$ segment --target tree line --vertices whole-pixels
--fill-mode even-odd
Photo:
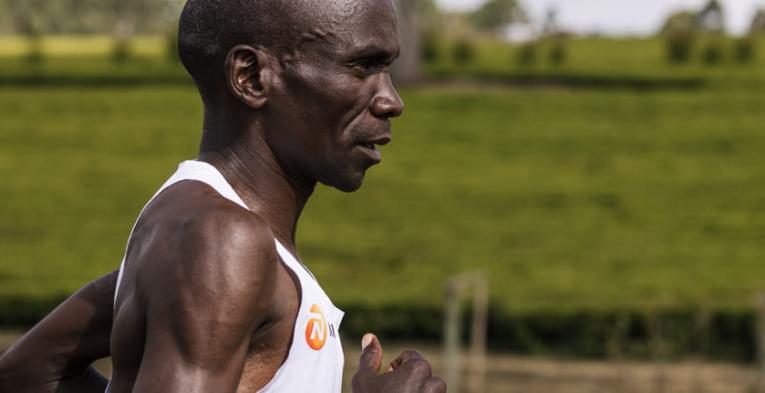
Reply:
[[[163,32],[172,27],[177,19],[179,11],[183,4],[184,0],[14,0],[0,0],[0,33],[32,36],[37,35],[62,34],[111,34],[124,38],[141,33],[150,34]]]

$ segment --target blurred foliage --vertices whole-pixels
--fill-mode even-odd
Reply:
[[[168,61],[175,63],[180,63],[180,60],[178,50],[179,43],[178,38],[178,28],[174,28],[169,30],[165,34],[165,50]]]
[[[423,60],[427,63],[433,63],[439,60],[442,52],[441,43],[438,34],[430,32],[424,34],[421,38],[421,55]]]
[[[760,34],[765,33],[765,9],[759,9],[755,14],[750,25],[750,33],[755,34]]]
[[[757,38],[753,33],[735,40],[735,58],[737,62],[742,63],[750,63],[756,58],[757,42]]]
[[[115,41],[110,55],[113,62],[118,63],[126,63],[131,56],[130,49],[130,41],[127,39],[116,39]]]
[[[538,43],[531,41],[533,42],[528,42],[521,45],[516,53],[516,61],[523,67],[529,67],[535,64],[538,56],[537,52]]]
[[[672,63],[680,64],[685,63],[691,60],[698,34],[693,23],[693,15],[684,12],[672,16],[663,30],[666,42],[666,48],[668,60]]]
[[[550,44],[549,59],[550,63],[556,66],[560,66],[564,64],[567,60],[568,56],[566,43],[566,39],[561,37],[549,39]]]
[[[452,58],[457,64],[464,65],[471,63],[475,57],[476,50],[474,41],[469,38],[464,37],[457,40],[454,44],[452,50]]]
[[[707,38],[707,41],[702,53],[702,60],[705,64],[710,65],[716,65],[722,62],[725,56],[725,42],[724,38],[719,35],[714,35]]]
[[[695,12],[685,10],[676,12],[669,15],[660,31],[661,34],[669,34],[675,31],[697,31],[697,21]]]
[[[477,31],[484,31],[488,32],[501,33],[503,28],[514,22],[525,19],[525,14],[520,4],[517,0],[487,0],[483,5],[470,14],[469,17]]]
[[[28,26],[32,26],[42,34],[65,34],[114,33],[118,26],[127,24],[132,33],[158,33],[166,30],[168,25],[174,23],[184,2],[179,0],[57,0],[0,0],[0,32],[23,34],[28,33]]]
[[[696,25],[700,30],[709,32],[720,33],[724,32],[724,12],[722,6],[718,0],[708,0],[704,7],[696,14]]]
[[[42,36],[38,34],[28,34],[27,37],[27,42],[28,48],[27,52],[24,57],[27,62],[32,65],[36,65],[41,63],[44,61],[43,40]]]
[[[436,61],[440,58],[442,50],[441,45],[441,41],[445,24],[444,17],[434,0],[418,0],[417,7],[419,28],[420,32],[420,55],[425,62],[430,63]]]
[[[418,21],[422,34],[437,34],[444,28],[443,14],[436,4],[434,0],[417,0],[417,7]]]

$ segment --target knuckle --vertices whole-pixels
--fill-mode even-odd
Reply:
[[[360,372],[358,372],[352,377],[351,382],[352,387],[356,388],[362,384],[363,379]]]
[[[410,369],[415,376],[425,377],[429,377],[431,375],[432,371],[431,365],[427,361],[423,359],[414,359],[409,364]]]
[[[446,382],[445,384],[444,380],[438,377],[431,377],[425,384],[423,389],[424,393],[445,393],[447,389]]]

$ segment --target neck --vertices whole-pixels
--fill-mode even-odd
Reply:
[[[200,147],[199,159],[216,167],[239,195],[251,211],[267,221],[278,240],[295,252],[297,223],[303,209],[314,189],[316,183],[294,173],[281,163],[269,147],[256,121],[245,121],[236,115],[226,114],[221,116],[214,112],[206,109],[205,114],[204,130]]]

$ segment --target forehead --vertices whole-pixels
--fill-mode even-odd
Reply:
[[[393,55],[398,52],[398,40],[396,12],[391,0],[340,0],[335,2],[335,6],[325,20],[330,23],[326,23],[325,39],[332,47],[334,54],[340,56],[360,51],[366,51],[370,49],[387,52]]]

